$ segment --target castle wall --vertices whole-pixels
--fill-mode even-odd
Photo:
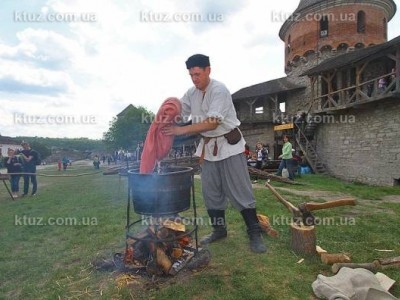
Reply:
[[[399,146],[400,134],[400,104],[396,98],[391,101],[372,105],[367,107],[350,110],[336,117],[337,123],[326,122],[318,126],[315,137],[317,145],[317,150],[323,161],[326,165],[330,174],[341,179],[375,185],[393,186],[400,177],[400,150]]]
[[[241,127],[246,142],[249,146],[251,151],[255,152],[255,147],[257,142],[261,142],[265,145],[269,145],[269,157],[272,158],[274,157],[274,137],[273,124],[269,123],[265,123],[261,124],[253,125],[247,124],[243,124]]]

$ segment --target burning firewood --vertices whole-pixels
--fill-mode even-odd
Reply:
[[[128,246],[125,252],[124,263],[130,267],[140,265],[145,266],[148,274],[157,275],[165,274],[166,275],[174,275],[184,267],[195,254],[195,250],[192,246],[192,238],[189,231],[186,230],[185,225],[175,219],[174,220],[166,219],[159,219],[154,223],[159,225],[150,225],[134,236],[130,237]]]

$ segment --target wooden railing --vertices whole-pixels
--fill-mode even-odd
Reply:
[[[296,129],[296,141],[301,150],[304,154],[307,160],[307,161],[315,173],[325,173],[326,171],[326,167],[324,163],[322,161],[313,145],[306,136],[300,127],[295,123]]]
[[[314,110],[321,111],[338,108],[345,108],[360,103],[372,101],[387,97],[391,94],[396,93],[400,93],[400,79],[395,77],[395,72],[390,72],[392,73],[385,74],[373,79],[345,88],[328,93],[314,98],[313,105]],[[379,80],[385,78],[383,79],[392,78],[390,83],[382,88],[379,87]]]

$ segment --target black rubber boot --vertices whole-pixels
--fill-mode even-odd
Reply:
[[[250,250],[256,253],[263,253],[267,251],[267,247],[265,245],[263,241],[262,234],[262,230],[259,224],[259,221],[257,217],[256,210],[257,209],[245,209],[241,211],[241,212],[247,227],[247,232],[249,236],[250,242]]]
[[[208,212],[213,230],[211,233],[201,238],[200,243],[203,246],[224,238],[227,237],[227,233],[225,219],[225,211],[223,210],[208,210]]]

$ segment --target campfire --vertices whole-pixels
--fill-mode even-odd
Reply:
[[[197,240],[193,237],[194,229],[188,230],[184,224],[184,219],[177,216],[173,217],[151,217],[146,219],[142,219],[140,223],[147,224],[152,224],[147,226],[139,232],[135,234],[128,234],[127,243],[124,259],[125,267],[129,269],[145,268],[148,275],[175,275],[190,262],[192,258],[202,251],[197,244]],[[193,264],[189,264],[190,268],[194,267]]]
[[[160,172],[149,174],[142,174],[135,170],[128,171],[129,183],[129,192],[127,214],[126,248],[123,258],[123,264],[126,269],[144,269],[148,275],[175,275],[184,268],[195,269],[209,262],[210,258],[209,250],[198,248],[197,232],[198,228],[194,189],[193,169],[188,167],[169,167]],[[138,220],[131,222],[130,217],[130,210],[131,199],[133,204],[134,211],[142,217]],[[179,213],[191,210],[193,213],[193,218],[180,217]]]

